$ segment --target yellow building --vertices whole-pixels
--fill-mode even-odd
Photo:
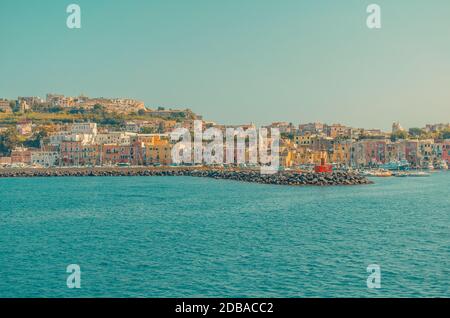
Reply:
[[[333,144],[332,151],[329,156],[332,163],[344,164],[348,165],[350,163],[351,153],[351,142],[349,141],[344,141],[340,142],[336,142]]]
[[[279,161],[280,166],[285,167],[292,167],[294,164],[295,153],[293,150],[286,148],[280,150],[280,154]]]
[[[171,155],[172,145],[167,138],[164,138],[164,136],[158,135],[153,135],[149,136],[139,136],[140,140],[144,144],[145,148],[144,152],[144,160],[145,164],[155,164],[168,165],[172,163],[172,157]]]
[[[294,136],[294,140],[295,144],[299,145],[300,146],[310,146],[311,144],[311,140],[314,135],[310,134],[307,134],[303,135],[296,135]]]
[[[328,161],[328,155],[326,151],[321,151],[313,150],[307,147],[298,147],[297,151],[296,151],[294,159],[294,163],[295,165],[316,164],[320,164],[323,157],[326,161]]]

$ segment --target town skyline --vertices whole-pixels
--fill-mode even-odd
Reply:
[[[362,125],[352,125],[345,121],[332,121],[328,122],[320,119],[312,120],[291,119],[289,120],[273,120],[265,122],[246,121],[224,122],[219,119],[211,118],[207,118],[209,121],[225,125],[254,124],[257,126],[264,126],[276,123],[289,123],[294,125],[298,125],[316,123],[321,123],[331,125],[340,125],[357,128],[362,128],[372,130],[380,130],[384,132],[390,132],[394,124],[399,123],[404,129],[419,128],[425,128],[429,126],[441,124],[448,124],[450,121],[441,120],[443,121],[432,122],[422,121],[422,124],[418,125],[410,126],[403,125],[403,121],[400,119],[395,119],[386,124],[384,127],[366,127]],[[16,102],[20,99],[38,99],[43,103],[47,102],[48,96],[60,96],[65,98],[74,99],[84,97],[97,101],[102,99],[107,100],[119,100],[132,101],[140,104],[139,107],[145,107],[146,110],[156,110],[160,109],[167,110],[182,110],[189,109],[194,113],[206,118],[203,114],[197,112],[195,108],[188,105],[150,105],[139,99],[129,96],[111,97],[113,96],[102,96],[90,97],[90,94],[81,93],[71,96],[60,93],[49,92],[39,95],[30,95],[22,94],[16,97],[4,96],[0,96],[0,100],[12,102],[12,101]],[[71,108],[67,106],[68,109]]]
[[[448,88],[450,81],[450,44],[446,40],[450,24],[447,14],[450,3],[442,1],[431,6],[424,2],[377,1],[382,11],[382,29],[371,30],[366,27],[367,3],[360,1],[339,2],[285,1],[281,4],[274,1],[231,1],[216,3],[197,0],[186,2],[130,1],[126,3],[106,1],[76,1],[81,9],[82,29],[71,30],[66,27],[66,4],[59,1],[34,2],[20,0],[3,2],[0,6],[0,38],[8,42],[7,49],[0,51],[0,68],[5,75],[0,80],[0,95],[18,96],[23,92],[33,95],[43,95],[48,88],[71,95],[81,92],[103,96],[133,96],[149,105],[185,105],[213,120],[228,122],[254,122],[258,124],[295,118],[300,122],[344,122],[348,125],[389,129],[392,120],[399,120],[406,128],[450,120],[450,94]]]
[[[220,139],[226,136],[227,141],[245,144],[245,138],[256,137],[255,123],[215,122],[189,109],[146,108],[144,102],[127,97],[123,98],[89,97],[85,95],[75,96],[47,93],[45,99],[36,96],[20,97],[15,100],[0,98],[0,162],[8,167],[17,165],[50,167],[63,166],[78,166],[129,165],[138,166],[161,165],[178,165],[179,149],[186,151],[202,149],[202,153],[213,153],[204,143],[210,140],[211,134]],[[261,127],[270,129],[270,137],[277,140],[273,147],[279,165],[289,169],[329,161],[336,165],[349,168],[407,164],[417,168],[447,169],[450,153],[450,123],[441,123],[406,129],[398,122],[393,123],[390,131],[350,126],[339,123],[312,122],[305,123],[292,121],[286,122],[274,121]],[[227,163],[237,163],[235,159],[243,159],[242,154],[231,148],[227,152]],[[252,156],[248,153],[249,163],[264,166],[263,157]],[[195,136],[193,150],[191,137],[185,137],[192,132],[201,138],[201,143]],[[224,158],[223,150],[216,149],[220,158]],[[182,146],[176,142],[183,136]],[[203,163],[196,156],[195,163]]]

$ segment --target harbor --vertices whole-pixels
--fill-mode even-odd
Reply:
[[[293,186],[328,186],[351,185],[365,185],[374,183],[359,173],[339,171],[329,173],[292,171],[280,171],[274,174],[262,174],[258,169],[232,169],[201,167],[105,167],[79,168],[71,167],[73,168],[19,169],[0,169],[0,178],[20,178],[43,177],[99,177],[142,176],[149,177],[153,176],[168,177],[183,177],[181,176],[221,179],[264,184],[284,185]]]

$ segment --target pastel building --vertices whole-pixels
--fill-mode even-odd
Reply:
[[[21,147],[17,147],[11,151],[11,163],[14,164],[22,163],[23,164],[31,164],[31,150],[27,148]]]
[[[158,144],[148,145],[145,148],[144,161],[146,165],[156,164],[156,163],[164,165],[168,165],[172,163],[172,158],[171,153],[172,147],[170,143],[156,143]]]
[[[385,159],[385,163],[395,161],[401,160],[405,160],[406,158],[406,151],[405,144],[402,140],[397,142],[387,142],[386,144],[386,148],[385,155],[386,155]]]
[[[101,155],[100,146],[96,144],[88,143],[84,143],[81,141],[63,141],[60,146],[60,154],[61,164],[65,166],[76,166],[91,165],[93,166],[101,164]]]
[[[9,113],[13,112],[12,111],[9,100],[5,99],[0,99],[0,112]]]
[[[144,164],[144,159],[143,154],[144,148],[143,143],[139,142],[135,142],[132,144],[125,145],[123,144],[105,144],[101,146],[101,164],[109,164],[107,165],[121,164],[140,165]]]
[[[60,155],[58,151],[35,151],[31,152],[31,164],[46,167],[53,167],[58,165],[59,161],[59,157]]]
[[[22,135],[28,135],[32,133],[32,122],[30,121],[22,121],[16,125],[16,128],[19,134]]]
[[[118,132],[107,132],[109,133],[105,133],[97,134],[95,137],[95,142],[99,144],[118,144],[123,145],[130,144],[131,142],[131,138],[136,136],[138,135],[134,133]]]
[[[10,165],[11,163],[11,157],[0,157],[0,165]]]
[[[97,135],[98,132],[97,125],[96,123],[92,123],[86,122],[88,123],[75,123],[71,126],[70,130],[72,134],[76,134],[95,135],[93,136]]]
[[[446,164],[450,164],[450,139],[443,141],[442,155],[442,159],[448,163]]]
[[[405,158],[408,162],[414,166],[418,166],[420,163],[420,156],[419,143],[421,143],[417,140],[406,140],[404,141],[405,147]]]
[[[311,149],[306,147],[299,147],[296,152],[295,154],[294,161],[294,165],[305,165],[320,164],[323,157],[327,162],[328,160],[328,154],[326,151],[314,150]]]
[[[334,124],[330,126],[326,126],[326,130],[327,136],[333,138],[333,139],[339,137],[351,137],[352,132],[351,128],[345,126],[340,124]]]
[[[374,165],[386,162],[386,148],[387,140],[368,140],[363,140],[353,143],[351,148],[350,161],[353,166],[367,166]]]
[[[332,146],[332,149],[329,155],[329,160],[333,163],[343,164],[346,165],[350,165],[351,161],[352,140],[335,140],[335,141]]]
[[[307,133],[298,134],[294,135],[294,143],[300,146],[311,146],[311,142],[312,138],[317,137],[317,135],[313,134],[307,132]]]

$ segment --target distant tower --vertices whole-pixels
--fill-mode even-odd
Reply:
[[[396,123],[395,121],[392,125],[392,133],[395,133],[400,131],[404,131],[404,129],[400,124],[398,121]]]

